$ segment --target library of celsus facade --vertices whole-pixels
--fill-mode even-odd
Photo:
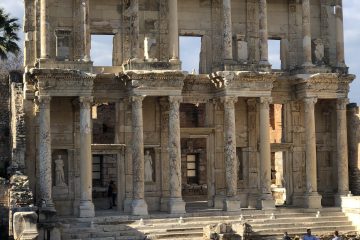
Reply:
[[[38,204],[45,210],[56,210],[57,214],[92,218],[96,211],[108,207],[107,193],[109,181],[114,180],[117,191],[117,211],[135,215],[145,215],[153,211],[184,213],[189,203],[196,201],[206,202],[206,207],[234,211],[244,208],[271,209],[280,204],[309,208],[341,205],[341,197],[349,194],[347,111],[349,85],[356,76],[349,74],[344,59],[342,0],[66,0],[25,0],[25,70],[22,108],[25,119],[26,138],[24,156],[18,158],[18,164],[24,168]],[[179,37],[194,36],[201,38],[201,48],[198,74],[183,71],[180,55]],[[90,54],[96,46],[91,46],[91,38],[97,35],[111,35],[113,39],[112,66],[94,66]],[[268,42],[275,39],[280,45],[281,69],[274,69],[269,59]]]

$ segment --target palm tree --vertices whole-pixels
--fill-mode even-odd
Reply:
[[[8,58],[8,54],[10,53],[17,54],[20,50],[20,49],[17,42],[19,39],[17,35],[17,31],[20,29],[20,25],[17,23],[18,19],[16,18],[11,18],[10,15],[5,12],[4,9],[0,8],[0,59],[5,60]]]

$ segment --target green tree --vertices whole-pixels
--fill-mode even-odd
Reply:
[[[17,22],[18,20],[17,18],[13,18],[1,8],[0,9],[0,59],[5,60],[8,58],[8,54],[10,53],[17,54],[20,50],[20,49],[17,42],[19,39],[17,32],[20,28],[20,26]]]

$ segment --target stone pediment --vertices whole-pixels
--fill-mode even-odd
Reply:
[[[176,71],[168,70],[160,71],[162,70],[154,71],[148,71],[145,70],[141,71],[125,71],[118,77],[122,78],[128,91],[133,94],[138,95],[158,96],[181,95],[181,93],[186,75],[183,71]]]
[[[35,88],[39,95],[60,96],[88,96],[92,95],[95,75],[88,73],[76,70],[52,69],[37,69],[35,68],[30,70],[30,78],[35,84]]]
[[[232,95],[242,97],[247,97],[262,96],[269,95],[273,87],[274,81],[279,77],[280,73],[258,72],[236,71],[220,71],[210,74],[210,79],[217,89],[218,95]]]
[[[297,96],[300,99],[306,97],[314,97],[326,99],[347,98],[348,93],[349,91],[350,83],[355,79],[355,75],[347,74],[346,75],[335,73],[321,73],[312,75],[304,74],[296,75],[295,87]]]

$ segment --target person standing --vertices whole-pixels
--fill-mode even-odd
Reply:
[[[290,235],[289,237],[287,232],[284,232],[283,240],[291,240],[291,239]]]
[[[112,209],[113,206],[116,206],[116,202],[117,192],[116,186],[113,180],[111,180],[108,187],[108,197],[110,206],[109,209]]]
[[[339,233],[336,229],[334,232],[334,238],[331,239],[334,240],[342,240],[342,239],[339,235]]]
[[[307,229],[307,233],[304,235],[303,240],[317,240],[319,239],[311,234],[311,229]]]

